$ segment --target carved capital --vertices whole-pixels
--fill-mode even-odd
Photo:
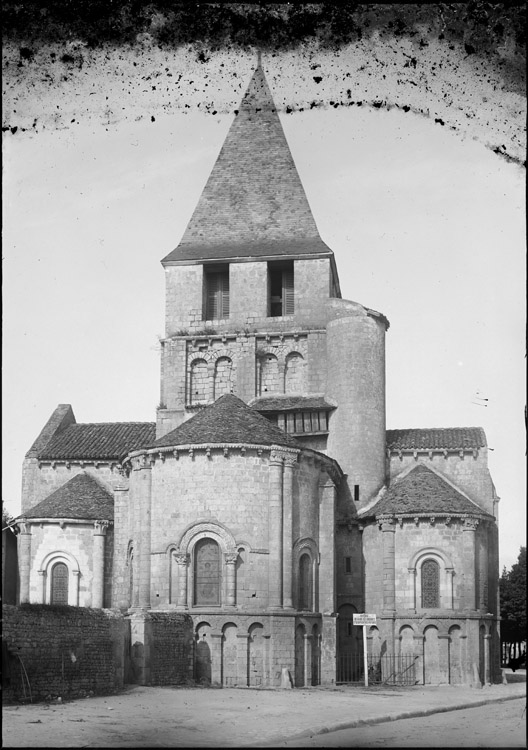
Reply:
[[[466,518],[464,521],[464,531],[476,531],[477,528],[479,524],[479,519],[473,518]]]
[[[224,553],[224,558],[226,565],[235,565],[238,558],[238,552],[227,552],[229,553]]]
[[[178,565],[185,567],[188,565],[189,557],[190,556],[186,553],[178,552],[173,552],[173,558]]]
[[[391,517],[380,517],[378,520],[379,526],[382,532],[395,532],[395,519]]]
[[[286,454],[284,457],[284,464],[285,468],[292,469],[297,463],[297,455]]]
[[[105,535],[109,524],[109,520],[95,520],[94,523],[94,535]]]
[[[22,534],[31,534],[31,526],[29,522],[25,519],[22,519],[17,521],[17,525],[19,533]]]
[[[272,450],[270,454],[270,464],[273,465],[280,465],[282,464],[284,460],[284,456],[281,452]]]

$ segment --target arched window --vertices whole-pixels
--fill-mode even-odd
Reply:
[[[220,571],[221,565],[219,544],[211,538],[204,538],[197,542],[194,549],[194,604],[197,606],[220,605]]]
[[[310,555],[304,552],[299,559],[299,595],[298,599],[299,603],[298,608],[302,610],[312,610],[313,606],[312,597],[313,580],[312,569],[312,563]]]
[[[426,559],[421,566],[421,588],[422,608],[438,608],[440,605],[440,568],[438,562],[432,559]]]
[[[305,363],[304,359],[300,353],[294,352],[286,356],[285,371],[285,393],[302,393],[305,389],[304,377],[305,367]]]
[[[197,359],[192,362],[190,370],[190,403],[194,404],[206,402],[208,397],[208,374],[206,361],[202,359]]]
[[[217,399],[222,395],[232,392],[232,360],[227,357],[221,357],[216,361],[214,377],[214,398]]]
[[[53,565],[51,573],[51,604],[68,604],[68,585],[69,573],[67,565],[62,562],[58,562]]]
[[[263,356],[260,361],[260,382],[259,395],[275,393],[279,392],[279,376],[278,361],[275,355],[270,353]]]

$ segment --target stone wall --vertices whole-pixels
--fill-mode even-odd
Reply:
[[[92,694],[110,694],[122,688],[124,679],[124,657],[125,639],[128,623],[121,614],[108,610],[99,610],[65,606],[23,605],[19,607],[3,605],[2,639],[6,642],[10,654],[9,663],[9,683],[4,685],[3,701],[40,701],[50,697],[74,698]]]

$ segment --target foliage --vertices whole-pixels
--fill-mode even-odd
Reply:
[[[527,573],[527,547],[521,547],[517,561],[508,572],[504,567],[500,582],[501,634],[503,641],[512,643],[525,641],[527,637],[526,597]]]
[[[2,529],[9,525],[13,523],[14,519],[12,515],[7,511],[4,505],[3,500],[2,503]]]

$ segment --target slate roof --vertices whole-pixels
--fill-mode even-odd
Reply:
[[[269,445],[277,444],[299,449],[303,447],[295,439],[285,433],[267,419],[234,395],[226,394],[213,403],[167,434],[154,442],[149,447],[158,447],[199,444],[232,443],[238,444]]]
[[[95,520],[114,520],[114,502],[112,493],[105,488],[92,476],[83,471],[74,477],[35,506],[22,515],[28,518],[63,518]]]
[[[122,423],[82,423],[70,425],[54,436],[51,440],[38,454],[38,458],[44,460],[120,460],[130,452],[152,442],[155,437],[155,423],[124,422]]]
[[[268,397],[264,396],[253,400],[250,404],[250,407],[260,412],[305,411],[313,411],[335,409],[335,405],[328,402],[321,396],[272,396]]]
[[[259,64],[252,77],[244,97],[191,219],[177,248],[162,260],[163,265],[175,262],[235,258],[300,255],[333,256],[332,252],[320,237],[294,162],[263,71]]]
[[[460,428],[439,428],[407,429],[387,430],[386,437],[386,447],[390,450],[423,450],[432,449],[439,450],[443,449],[450,450],[470,450],[488,446],[483,428],[477,427],[462,427]]]
[[[422,464],[419,464],[406,475],[392,484],[382,498],[371,508],[360,514],[364,517],[377,516],[385,514],[409,514],[422,513],[434,515],[436,513],[489,515],[468,499],[437,474]]]

